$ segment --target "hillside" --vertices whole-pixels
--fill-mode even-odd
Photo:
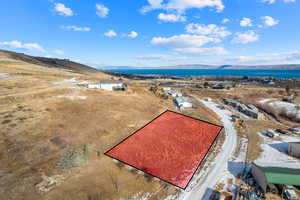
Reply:
[[[78,63],[72,61],[67,59],[60,59],[54,58],[38,57],[30,56],[22,53],[18,53],[10,51],[0,50],[1,55],[11,59],[14,60],[22,61],[27,63],[32,64],[43,66],[51,68],[55,68],[68,70],[77,73],[90,73],[99,72],[100,70]]]
[[[80,200],[93,199],[117,199],[135,196],[141,191],[141,195],[148,193],[155,194],[158,200],[175,192],[175,188],[169,187],[161,181],[151,181],[142,175],[118,165],[111,159],[103,155],[105,151],[167,109],[175,109],[172,100],[162,100],[151,93],[148,88],[128,81],[129,89],[125,92],[108,92],[100,90],[88,89],[83,85],[89,82],[94,83],[104,79],[110,79],[112,76],[73,62],[55,59],[43,59],[10,52],[0,51],[0,148],[0,199],[14,200],[25,199],[35,200],[68,199]],[[190,115],[215,122],[218,120],[206,115],[207,111],[199,109]],[[162,186],[168,190],[161,190]]]

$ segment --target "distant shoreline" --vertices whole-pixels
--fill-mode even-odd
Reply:
[[[106,71],[114,73],[126,74],[130,76],[144,76],[148,79],[150,75],[152,78],[164,76],[175,78],[198,77],[241,77],[245,76],[250,77],[269,77],[281,79],[287,79],[285,78],[295,79],[293,78],[300,79],[300,70],[293,70],[265,69],[266,70],[258,69],[150,69],[146,69],[118,69],[106,70]]]

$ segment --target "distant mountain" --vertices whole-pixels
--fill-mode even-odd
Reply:
[[[300,64],[287,64],[269,65],[220,65],[212,65],[196,64],[193,64],[189,65],[182,65],[166,66],[162,66],[158,68],[167,69],[225,69],[223,70],[230,69],[252,69],[271,70],[300,70]]]
[[[137,69],[137,67],[129,66],[102,66],[100,67],[96,67],[97,69],[104,70],[116,70],[121,69],[119,70],[132,69]]]
[[[300,64],[280,64],[276,65],[224,65],[219,67],[219,69],[255,69],[272,70],[300,70]]]
[[[217,69],[220,67],[217,65],[213,65],[197,64],[190,64],[186,65],[182,65],[168,66],[162,66],[158,68],[167,69]]]
[[[71,61],[72,60],[66,59],[49,58],[43,57],[37,57],[31,56],[21,53],[11,52],[13,51],[0,50],[0,54],[5,54],[9,57],[16,60],[20,60],[28,63],[35,64],[51,68],[57,68],[69,70],[73,72],[82,73],[90,73],[102,71],[86,65]]]

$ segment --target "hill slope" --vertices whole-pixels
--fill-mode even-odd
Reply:
[[[32,64],[38,65],[46,67],[63,69],[73,71],[71,72],[80,73],[85,73],[83,74],[90,73],[99,72],[100,70],[78,63],[72,61],[67,59],[59,59],[55,58],[37,57],[31,56],[21,53],[12,52],[10,51],[0,50],[0,55],[5,56],[14,60],[17,60]]]

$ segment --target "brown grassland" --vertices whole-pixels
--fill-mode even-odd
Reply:
[[[117,164],[102,154],[107,150],[124,138],[167,109],[175,110],[171,99],[165,100],[161,99],[149,92],[147,87],[129,84],[129,90],[125,92],[106,92],[81,88],[73,88],[78,86],[67,81],[72,78],[79,80],[88,80],[97,81],[111,77],[100,72],[87,75],[79,74],[64,70],[44,67],[15,60],[2,53],[0,53],[0,72],[9,74],[8,78],[0,80],[0,199],[115,199],[148,193],[152,194],[151,199],[158,199],[170,194],[175,193],[177,189],[156,179],[149,180],[134,170],[129,170],[121,165]],[[88,146],[90,159],[78,168],[66,171],[58,168],[59,159],[69,146],[78,147]],[[65,178],[47,192],[38,191],[37,187],[43,180],[42,176],[53,177],[60,174]],[[186,111],[183,113],[212,122],[220,123],[215,115],[207,115],[208,110],[200,106],[195,110]]]

